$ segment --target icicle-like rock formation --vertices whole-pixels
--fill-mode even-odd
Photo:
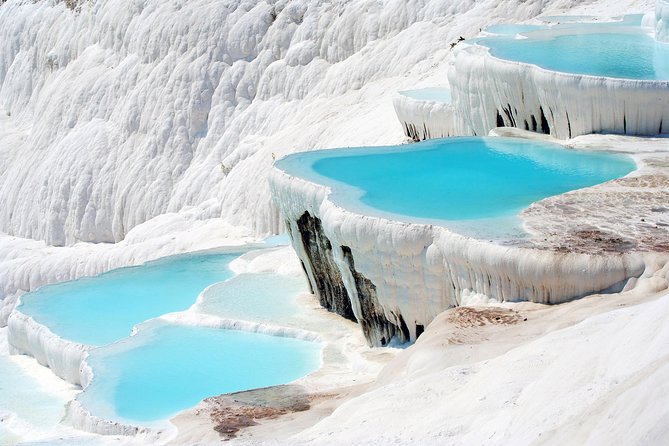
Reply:
[[[665,0],[656,0],[655,19],[655,39],[660,42],[669,43],[669,1]]]
[[[413,98],[400,92],[393,100],[393,106],[406,136],[416,141],[435,138],[454,136],[455,132],[453,118],[453,108],[450,103],[441,101],[419,99]]]
[[[65,340],[55,334],[45,326],[37,322],[32,318],[16,310],[11,315],[8,322],[8,337],[10,354],[27,354],[34,357],[40,364],[49,367],[55,375],[73,384],[82,385],[82,379],[80,369],[83,361],[92,346],[77,343]]]
[[[623,79],[564,73],[547,70],[531,64],[499,59],[493,56],[482,46],[461,44],[455,54],[448,76],[453,96],[456,135],[487,135],[490,130],[497,127],[512,127],[547,134],[559,139],[567,139],[586,134],[597,133],[608,133],[634,135],[655,135],[669,132],[669,81]]]
[[[401,340],[415,340],[436,315],[448,308],[459,305],[473,296],[500,301],[530,301],[542,303],[557,303],[603,290],[620,290],[628,278],[640,276],[646,268],[644,257],[634,253],[607,252],[594,255],[526,246],[507,246],[465,237],[438,226],[406,223],[353,213],[336,205],[329,199],[330,189],[287,174],[276,167],[269,178],[274,199],[280,206],[295,249],[302,262],[314,292],[325,307],[346,317],[355,316],[371,345],[386,345],[394,335]]]

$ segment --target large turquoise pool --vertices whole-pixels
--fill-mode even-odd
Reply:
[[[640,80],[669,80],[669,45],[657,42],[649,31],[636,24],[637,16],[631,16],[620,22],[598,23],[567,23],[550,27],[535,27],[531,25],[501,25],[490,27],[489,32],[497,35],[475,39],[475,43],[489,48],[490,54],[497,58],[531,64],[553,71],[576,74]],[[514,35],[521,32],[522,36]]]
[[[93,381],[78,398],[84,408],[96,415],[110,420],[140,422],[149,422],[168,418],[180,411],[195,405],[205,397],[231,392],[286,383],[312,372],[320,366],[321,344],[302,340],[238,331],[155,323],[150,327],[143,328],[136,336],[111,345],[93,350],[87,361],[94,371]]]
[[[134,326],[147,320],[171,312],[186,310],[196,301],[198,295],[209,285],[230,278],[233,274],[228,268],[229,262],[238,257],[240,253],[226,253],[207,252],[169,257],[139,266],[119,269],[97,276],[42,287],[35,292],[24,295],[19,310],[47,327],[62,338],[79,343],[98,346],[111,343],[130,335]]]
[[[344,207],[357,212],[385,216],[401,220],[442,222],[448,226],[450,222],[482,220],[514,215],[533,202],[572,190],[590,186],[623,176],[635,169],[634,160],[624,155],[570,150],[554,144],[519,139],[470,137],[433,140],[403,146],[327,150],[295,154],[278,161],[276,166],[290,174],[332,187],[332,199]]]

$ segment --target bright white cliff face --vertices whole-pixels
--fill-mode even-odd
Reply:
[[[160,214],[208,203],[202,218],[223,217],[228,223],[250,227],[260,234],[280,229],[278,211],[270,204],[266,177],[274,155],[317,147],[391,143],[401,140],[401,131],[388,104],[388,93],[413,85],[419,77],[436,73],[434,68],[447,59],[449,42],[460,35],[471,36],[492,20],[527,20],[547,6],[569,7],[577,1],[506,1],[423,2],[354,0],[306,2],[285,0],[245,1],[85,1],[73,12],[63,2],[10,0],[0,5],[0,108],[5,115],[0,121],[0,230],[12,235],[46,240],[48,244],[63,245],[79,241],[118,242],[131,228]]]

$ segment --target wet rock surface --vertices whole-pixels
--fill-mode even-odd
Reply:
[[[340,272],[336,265],[330,240],[325,236],[320,219],[312,216],[309,212],[305,212],[297,221],[297,225],[299,232],[299,237],[304,248],[308,261],[303,263],[311,287],[319,299],[321,306],[350,320],[357,321],[352,309],[351,303]]]
[[[393,336],[397,335],[402,342],[408,341],[408,330],[399,330],[397,326],[390,322],[385,316],[377,297],[376,286],[368,279],[356,270],[352,253],[350,248],[346,246],[341,246],[343,255],[346,262],[354,279],[361,313],[359,322],[366,338],[369,343],[374,346],[385,346]]]

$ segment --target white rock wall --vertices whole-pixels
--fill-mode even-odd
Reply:
[[[38,323],[33,319],[17,310],[11,314],[8,323],[8,333],[9,349],[11,354],[27,354],[35,358],[39,364],[49,367],[55,375],[73,384],[82,385],[82,380],[80,370],[81,365],[91,346],[64,340],[52,332],[45,326]]]
[[[203,218],[222,217],[230,224],[247,226],[260,234],[279,230],[279,215],[271,204],[266,180],[273,156],[312,148],[399,143],[402,134],[393,117],[389,93],[439,74],[449,52],[445,44],[462,35],[470,37],[492,21],[523,21],[549,8],[567,8],[580,3],[576,0],[495,0],[448,2],[437,0],[351,0],[274,0],[221,2],[214,0],[84,0],[74,12],[64,2],[9,0],[0,5],[0,110],[0,202],[0,231],[17,236],[46,240],[49,245],[70,245],[79,241],[118,242],[135,226],[165,212],[175,212],[213,200]],[[6,140],[8,126],[20,133]]]
[[[501,60],[490,56],[485,48],[472,45],[463,45],[455,54],[448,76],[453,98],[456,133],[460,135],[487,135],[492,128],[507,126],[547,133],[558,139],[567,139],[580,135],[595,133],[609,133],[635,135],[655,135],[669,132],[669,82],[618,79],[559,73],[546,70],[533,65]]]

